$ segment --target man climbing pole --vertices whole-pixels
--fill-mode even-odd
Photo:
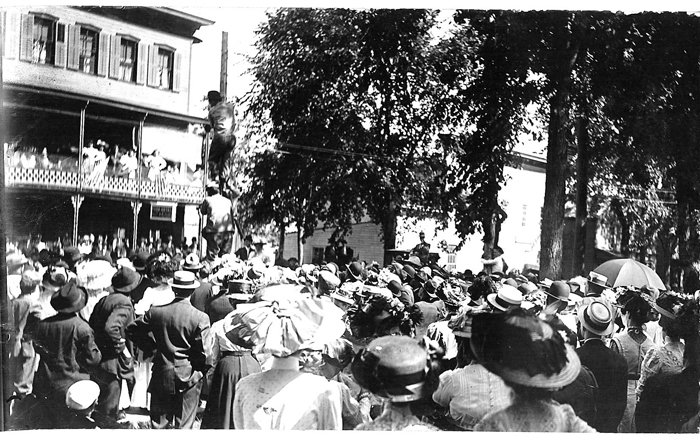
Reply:
[[[208,119],[210,123],[204,128],[208,134],[213,128],[213,138],[209,149],[208,164],[209,181],[217,184],[221,193],[233,201],[240,195],[235,183],[235,179],[232,174],[233,162],[233,151],[236,144],[235,132],[235,107],[233,103],[225,102],[218,91],[209,91],[207,96],[209,103]]]

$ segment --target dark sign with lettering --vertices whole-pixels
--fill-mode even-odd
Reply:
[[[175,211],[176,205],[168,204],[151,204],[151,211],[150,218],[151,220],[162,221],[175,222]]]

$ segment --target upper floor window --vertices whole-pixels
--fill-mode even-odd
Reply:
[[[99,33],[93,30],[83,27],[80,30],[79,70],[86,73],[97,74],[97,59],[98,53]]]
[[[157,87],[165,89],[172,89],[173,79],[173,63],[174,53],[168,49],[158,48],[157,65],[156,64],[157,74]]]
[[[176,92],[180,92],[182,54],[171,47],[159,44],[149,46],[148,73],[147,85],[164,90],[170,90]]]
[[[138,44],[137,42],[129,39],[121,38],[120,46],[119,67],[119,75],[118,79],[130,82],[136,82],[137,68],[136,70]]]
[[[56,33],[56,22],[50,19],[37,16],[34,16],[33,31],[32,62],[43,64],[54,64]]]

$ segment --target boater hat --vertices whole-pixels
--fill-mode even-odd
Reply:
[[[189,289],[193,290],[197,288],[200,284],[193,272],[185,271],[176,271],[172,279],[168,280],[168,284],[175,289],[185,290]]]
[[[203,266],[198,256],[194,253],[189,253],[185,258],[184,263],[182,269],[195,272],[198,272]]]
[[[503,284],[497,293],[494,293],[487,296],[487,300],[493,307],[502,311],[506,311],[510,308],[520,307],[522,302],[523,296],[522,292],[512,286]]]
[[[588,282],[604,287],[608,287],[608,278],[605,276],[601,274],[591,271],[589,274],[588,278]]]
[[[613,324],[613,316],[605,303],[594,299],[593,301],[580,307],[578,310],[578,319],[582,326],[592,333],[602,336],[608,335],[612,333],[614,328]]]

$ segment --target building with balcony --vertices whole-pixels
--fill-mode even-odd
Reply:
[[[200,220],[197,208],[204,197],[206,139],[194,131],[204,122],[202,97],[190,94],[192,48],[199,40],[193,36],[197,29],[215,22],[168,8],[154,7],[23,6],[0,9],[4,43],[2,62],[5,127],[3,135],[8,214],[7,235],[9,242],[20,242],[40,236],[44,242],[60,241],[64,244],[79,244],[84,236],[99,236],[106,241],[124,242],[134,249],[140,240],[172,239],[176,244],[199,234]]]

